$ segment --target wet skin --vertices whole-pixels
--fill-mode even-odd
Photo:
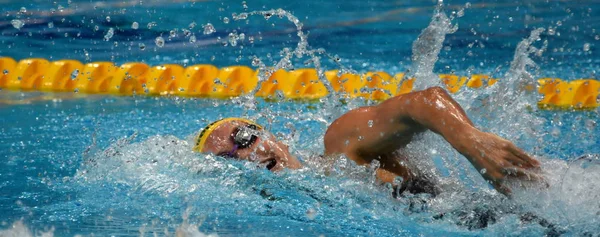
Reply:
[[[248,125],[244,122],[240,121],[229,121],[218,126],[209,136],[203,148],[202,152],[215,154],[228,157],[234,157],[243,160],[253,161],[268,166],[271,171],[278,171],[285,168],[294,169],[302,168],[302,166],[299,160],[289,152],[288,146],[276,139],[272,134],[267,131],[261,130],[261,135],[256,138],[258,139],[248,147],[240,149],[234,149],[235,146],[231,137],[238,127]]]
[[[467,158],[476,169],[482,171],[481,175],[502,193],[509,195],[511,191],[504,182],[512,180],[538,181],[542,179],[537,175],[540,163],[510,142],[493,134],[480,131],[473,124],[459,104],[455,101],[442,88],[434,87],[426,90],[413,92],[391,98],[377,105],[354,109],[341,116],[330,125],[324,137],[325,155],[334,157],[342,154],[360,165],[368,165],[374,160],[379,160],[380,166],[375,173],[381,181],[392,183],[397,176],[403,177],[404,186],[414,181],[417,185],[421,184],[417,172],[401,164],[402,159],[418,159],[422,157],[400,157],[396,151],[405,147],[415,135],[430,130],[440,135],[455,149]],[[266,164],[274,172],[285,168],[296,169],[301,167],[301,163],[289,151],[288,147],[265,130],[263,135],[249,147],[235,151],[234,157]],[[234,146],[231,136],[236,127],[246,125],[240,121],[232,121],[221,125],[211,133],[202,151],[222,155],[231,152]]]

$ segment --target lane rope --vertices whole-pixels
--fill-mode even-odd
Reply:
[[[33,58],[17,61],[8,57],[1,57],[0,62],[0,88],[10,90],[60,92],[74,92],[94,94],[131,95],[164,95],[215,98],[229,98],[252,92],[258,85],[258,71],[245,66],[233,66],[218,68],[209,64],[201,64],[185,67],[175,64],[167,64],[152,67],[144,63],[132,62],[118,66],[111,62],[93,62],[85,64],[75,60],[67,60],[49,61],[45,59]],[[371,100],[384,100],[393,96],[410,92],[413,88],[414,79],[402,80],[404,73],[392,75],[382,71],[359,74],[342,73],[337,70],[325,71],[325,76],[332,86],[334,90],[350,98],[362,97]],[[599,106],[600,82],[595,79],[580,79],[567,81],[557,78],[538,78],[537,92],[543,96],[537,104],[541,109],[592,109]],[[266,98],[276,98],[282,95],[287,99],[314,100],[326,96],[328,92],[325,86],[319,79],[315,69],[306,68],[292,71],[279,70],[272,73],[261,85],[255,96]],[[480,88],[494,85],[498,80],[487,75],[477,74],[468,77],[451,74],[440,74],[439,77],[449,92],[456,93],[465,88]],[[525,89],[534,90],[534,87]]]

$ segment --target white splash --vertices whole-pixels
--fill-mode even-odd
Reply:
[[[218,237],[218,235],[216,234],[207,234],[200,232],[197,225],[194,225],[186,223],[182,223],[179,227],[177,227],[175,234],[176,237]]]
[[[438,60],[438,57],[443,45],[446,35],[454,33],[458,28],[458,26],[452,25],[451,18],[448,18],[442,9],[442,4],[438,4],[435,10],[431,21],[427,28],[424,29],[419,36],[413,43],[412,48],[412,62],[411,69],[404,78],[414,78],[416,79],[413,85],[413,91],[421,90],[441,84],[439,78],[433,71],[435,64]]]
[[[568,227],[575,235],[585,235],[585,233],[600,233],[600,228],[597,223],[600,221],[600,186],[596,185],[600,182],[600,155],[587,155],[570,162],[554,159],[550,160],[542,159],[545,176],[548,184],[548,188],[537,189],[515,190],[515,201],[521,204],[531,212],[538,213],[549,221],[563,227]]]
[[[331,121],[331,118],[340,116],[344,111],[340,110],[339,101],[339,97],[325,76],[325,70],[321,64],[321,58],[325,57],[329,59],[345,72],[353,73],[340,63],[340,59],[325,52],[323,48],[313,49],[308,42],[308,36],[303,30],[303,23],[295,16],[286,10],[280,9],[273,9],[275,10],[246,12],[238,14],[234,13],[233,20],[246,20],[251,16],[262,16],[265,20],[269,20],[273,16],[283,19],[284,18],[294,24],[299,41],[294,49],[288,48],[283,48],[279,53],[282,58],[270,65],[257,56],[253,56],[252,61],[252,65],[258,67],[259,72],[258,79],[258,83],[254,90],[242,98],[245,104],[248,109],[254,109],[255,105],[251,102],[256,101],[253,95],[261,89],[262,82],[266,81],[275,72],[280,69],[294,71],[294,59],[302,59],[309,56],[309,59],[304,61],[305,66],[312,65],[317,72],[317,76],[328,92],[326,97],[320,100],[325,108],[329,108],[324,110],[320,117],[327,121]]]
[[[531,57],[532,53],[539,57],[546,50],[548,42],[544,41],[543,46],[539,49],[534,46],[534,43],[541,40],[540,35],[545,31],[543,28],[533,29],[528,38],[521,41],[516,47],[513,59],[510,64],[509,70],[505,73],[504,77],[493,88],[491,102],[501,106],[502,111],[506,113],[516,112],[513,110],[522,109],[524,105],[531,103],[531,101],[526,101],[522,99],[527,93],[526,92],[535,89],[536,81],[536,77],[530,70],[537,70],[538,67]]]
[[[539,28],[532,31],[529,37],[523,40],[517,45],[514,56],[509,69],[503,78],[490,89],[489,101],[493,106],[487,106],[488,114],[496,114],[495,119],[491,124],[491,131],[499,134],[511,140],[517,139],[526,134],[532,138],[527,140],[534,140],[533,137],[541,135],[532,129],[539,127],[540,119],[531,114],[527,110],[535,101],[535,87],[537,83],[535,75],[530,71],[539,68],[530,56],[533,54],[540,56],[547,49],[547,41],[544,41],[543,46],[539,49],[534,46],[534,43],[541,40],[540,35],[544,32],[544,28]]]
[[[185,169],[190,169],[199,162],[194,156],[191,145],[188,142],[173,136],[157,136],[151,137],[140,143],[133,143],[134,136],[119,140],[103,151],[93,153],[85,157],[83,166],[77,171],[76,178],[90,182],[111,182],[129,185],[141,192],[147,192],[149,191],[167,195],[179,189],[182,185],[177,178],[169,174],[174,168],[185,167]]]
[[[38,231],[34,232],[27,226],[21,221],[15,221],[10,228],[4,230],[0,230],[0,237],[53,237],[54,235],[54,228],[52,228],[46,232]]]

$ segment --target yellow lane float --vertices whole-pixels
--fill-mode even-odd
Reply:
[[[166,95],[217,98],[229,98],[253,92],[258,85],[259,71],[245,66],[233,66],[220,68],[206,64],[201,64],[184,67],[174,64],[168,64],[151,67],[143,63],[132,62],[117,66],[111,62],[95,62],[84,64],[75,60],[60,60],[51,62],[45,59],[34,58],[17,61],[3,56],[0,60],[0,89],[31,91],[98,93],[120,95]],[[324,77],[335,92],[350,98],[360,97],[371,100],[384,100],[393,96],[411,92],[415,78],[405,78],[404,72],[393,75],[381,71],[359,74],[345,73],[335,70],[324,72]],[[556,78],[543,78],[538,80],[538,91],[542,96],[537,106],[547,109],[557,108],[570,109],[592,109],[599,106],[600,82],[594,79],[582,79],[566,81]],[[289,99],[313,100],[327,96],[328,90],[319,77],[315,69],[308,68],[291,71],[280,70],[264,72],[262,76],[266,78],[254,95],[265,98],[275,98],[279,95]],[[458,93],[463,87],[482,88],[495,84],[498,80],[487,75],[475,74],[468,77],[450,74],[442,74],[438,76],[450,93]]]

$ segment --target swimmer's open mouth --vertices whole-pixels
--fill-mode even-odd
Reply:
[[[277,163],[276,159],[270,159],[262,162],[267,164],[266,167],[268,170],[272,170],[277,164]]]

